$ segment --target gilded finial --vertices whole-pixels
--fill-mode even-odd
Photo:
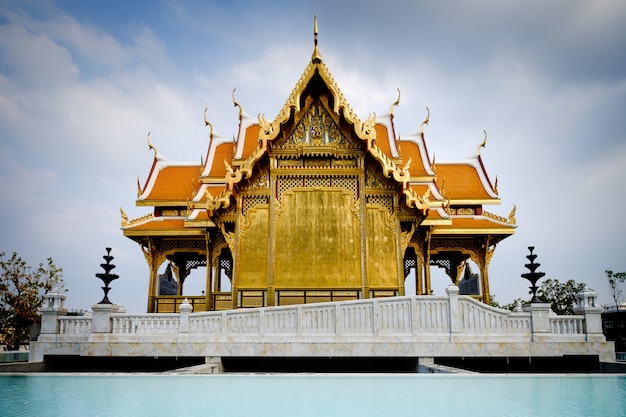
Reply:
[[[485,148],[486,147],[487,139],[487,134],[485,130],[483,130],[484,134],[484,138],[482,142],[478,147],[477,150],[478,155],[480,155],[481,148]]]
[[[515,213],[516,215],[516,205],[514,205],[511,212],[510,213],[508,217],[508,219],[509,223],[514,224],[516,224]]]
[[[150,140],[150,132],[148,132],[147,137],[147,141],[149,149],[153,150],[155,159],[157,156],[157,150],[153,145]]]
[[[128,217],[122,207],[120,207],[120,212],[122,220],[121,221],[121,225],[123,226],[127,226],[128,224]]]
[[[421,132],[423,133],[424,131],[424,126],[428,124],[429,122],[430,112],[428,106],[426,106],[427,114],[426,118],[425,118],[420,127]]]
[[[393,117],[394,112],[394,108],[400,104],[400,100],[401,94],[399,88],[397,88],[398,94],[398,96],[396,100],[391,106],[389,112]]]
[[[213,132],[213,127],[211,123],[208,120],[206,116],[207,108],[205,108],[204,111],[203,115],[204,119],[205,127],[208,126],[210,127],[210,136],[212,136]],[[233,98],[234,96],[234,89],[233,91]]]
[[[235,107],[239,107],[239,116],[240,120],[242,118],[243,110],[242,106],[239,103],[236,99],[235,97],[235,93],[236,89],[233,89],[232,95],[233,103]]]
[[[322,59],[318,49],[318,28],[316,15],[314,15],[314,51],[312,57],[312,62],[315,63],[320,63]]]

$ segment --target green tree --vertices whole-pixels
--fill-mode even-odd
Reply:
[[[616,308],[619,309],[622,299],[622,290],[619,285],[626,282],[626,272],[621,272],[615,273],[610,270],[604,270],[610,287],[611,295],[614,300]]]
[[[497,301],[496,301],[495,297],[492,293],[490,299],[490,305],[498,308],[512,311],[518,304],[518,303],[522,305],[527,304],[529,301],[519,298],[514,299],[513,301],[507,304],[501,304]]]
[[[573,311],[576,300],[576,295],[585,289],[586,284],[582,283],[578,283],[571,279],[563,283],[562,283],[556,279],[545,279],[537,291],[537,298],[542,302],[551,304],[551,307],[554,312],[559,315],[573,315],[575,311]]]
[[[5,252],[0,252],[0,343],[5,343],[10,350],[17,350],[21,344],[27,343],[29,339],[29,332],[32,325],[40,322],[39,309],[43,302],[43,296],[54,287],[62,287],[63,283],[62,274],[62,269],[55,265],[52,258],[48,258],[45,266],[41,262],[35,270],[30,266],[15,252],[10,258],[6,258]]]

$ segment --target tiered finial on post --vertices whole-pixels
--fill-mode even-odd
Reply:
[[[104,273],[100,273],[94,274],[104,282],[105,286],[101,287],[104,292],[104,298],[97,304],[112,304],[108,298],[108,293],[110,289],[109,284],[114,280],[119,278],[119,276],[115,274],[111,274],[110,271],[116,267],[116,266],[110,263],[113,259],[113,256],[110,255],[111,248],[108,247],[106,248],[107,254],[103,256],[106,262],[107,263],[99,265],[106,271]]]
[[[524,278],[530,281],[531,285],[530,290],[531,288],[532,296],[531,303],[537,303],[541,302],[537,299],[536,294],[537,289],[536,282],[546,274],[543,272],[536,272],[536,269],[541,265],[535,262],[537,255],[533,254],[534,246],[530,246],[528,247],[530,254],[526,256],[530,263],[524,266],[531,271],[520,275]]]

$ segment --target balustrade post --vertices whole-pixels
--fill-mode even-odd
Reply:
[[[586,335],[586,341],[606,341],[604,334],[603,336],[601,317],[602,308],[596,306],[596,302],[597,294],[588,288],[586,286],[581,292],[576,295],[576,305],[574,309],[575,314],[584,315],[584,328]]]
[[[61,294],[58,288],[54,287],[51,291],[44,295],[44,307],[40,308],[40,310],[42,317],[40,334],[59,334],[59,322],[58,317],[67,315],[67,309],[64,308],[65,295]]]
[[[92,333],[111,333],[112,328],[111,324],[111,320],[110,316],[112,312],[117,312],[119,308],[117,305],[111,304],[96,304],[92,306],[93,315],[92,318]]]
[[[531,321],[532,341],[540,341],[542,337],[551,333],[550,319],[551,307],[550,303],[531,303],[523,306],[523,312],[530,312],[531,316]]]
[[[455,333],[459,333],[461,326],[461,317],[459,309],[459,303],[458,299],[459,293],[459,287],[453,285],[449,285],[445,291],[448,296],[448,305],[449,327],[451,335]]]
[[[186,297],[183,302],[179,307],[180,315],[179,329],[179,333],[189,333],[189,316],[193,309],[192,305],[191,305]]]

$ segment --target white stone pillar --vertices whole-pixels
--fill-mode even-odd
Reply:
[[[189,316],[192,311],[193,307],[189,302],[187,298],[184,298],[183,303],[179,306],[180,316],[179,329],[179,333],[189,333]]]
[[[93,315],[92,318],[92,333],[111,333],[111,323],[110,314],[115,311],[117,311],[118,306],[111,304],[96,304],[92,306]]]
[[[596,306],[596,302],[597,294],[588,288],[586,286],[584,290],[576,295],[577,304],[574,308],[575,314],[584,315],[585,319],[585,329],[587,341],[606,341],[604,334],[603,336],[601,317],[602,308]]]
[[[551,334],[550,321],[551,305],[548,303],[531,303],[523,306],[523,311],[531,313],[531,321],[532,341],[540,341],[542,337]]]
[[[40,310],[42,316],[41,329],[40,334],[59,334],[59,324],[58,317],[67,315],[67,311],[64,307],[64,303],[66,296],[62,294],[56,286],[50,292],[44,295],[44,305]]]
[[[458,298],[459,294],[459,287],[453,285],[449,285],[445,290],[445,291],[449,298],[448,302],[449,306],[449,326],[451,337],[455,333],[459,333],[461,326],[461,317],[460,315]]]

